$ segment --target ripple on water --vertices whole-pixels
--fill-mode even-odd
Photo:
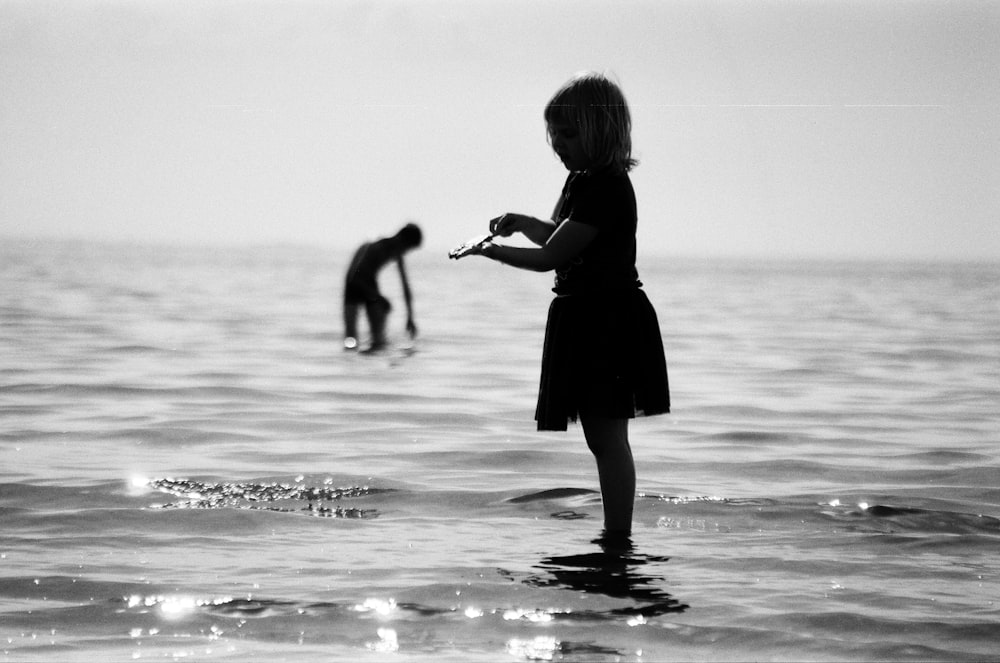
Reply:
[[[159,509],[245,509],[302,513],[314,516],[333,518],[370,519],[378,516],[377,509],[364,509],[338,506],[341,500],[364,497],[392,492],[392,490],[357,486],[339,487],[281,483],[231,482],[208,483],[184,478],[160,478],[148,480],[148,486],[161,492],[181,498],[177,501],[156,505]]]

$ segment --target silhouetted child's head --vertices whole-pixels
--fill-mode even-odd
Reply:
[[[416,224],[412,223],[408,223],[394,236],[401,246],[408,250],[416,248],[420,246],[422,242],[422,232]]]
[[[550,143],[568,168],[594,170],[609,168],[619,172],[627,172],[638,163],[631,157],[631,122],[630,113],[623,93],[617,85],[602,74],[588,72],[576,76],[557,91],[545,108],[544,117],[548,127]],[[583,165],[571,161],[572,152],[575,147],[582,152]],[[568,147],[561,145],[560,139],[571,142]]]

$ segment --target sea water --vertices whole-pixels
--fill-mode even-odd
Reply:
[[[974,264],[733,261],[641,256],[640,275],[659,315],[670,372],[673,414],[634,421],[629,429],[639,475],[632,549],[608,550],[594,543],[603,523],[595,469],[580,432],[538,433],[532,418],[551,275],[517,271],[477,258],[449,262],[445,251],[419,250],[408,261],[420,334],[413,343],[403,334],[404,310],[392,266],[380,278],[394,304],[391,351],[369,356],[342,350],[341,281],[348,253],[296,246],[220,247],[147,246],[4,240],[0,262],[0,661],[210,660],[323,661],[985,660],[1000,648],[1000,265]]]

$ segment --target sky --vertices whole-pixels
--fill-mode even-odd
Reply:
[[[445,250],[485,230],[489,219],[509,210],[547,218],[567,174],[547,143],[542,111],[550,96],[576,72],[605,71],[621,84],[632,110],[640,252],[681,256],[1000,260],[1000,1],[440,0],[129,0],[0,0],[0,236],[195,243],[301,243],[347,248],[415,221],[424,228],[427,248]]]

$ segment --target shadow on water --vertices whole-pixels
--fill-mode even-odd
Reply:
[[[625,537],[612,539],[602,537],[594,541],[600,550],[585,553],[545,557],[533,567],[543,572],[528,577],[523,582],[534,587],[567,589],[634,601],[635,605],[608,611],[607,616],[620,616],[624,615],[648,617],[685,611],[688,607],[660,588],[665,580],[653,574],[647,566],[667,563],[669,558],[638,553],[631,539]]]

